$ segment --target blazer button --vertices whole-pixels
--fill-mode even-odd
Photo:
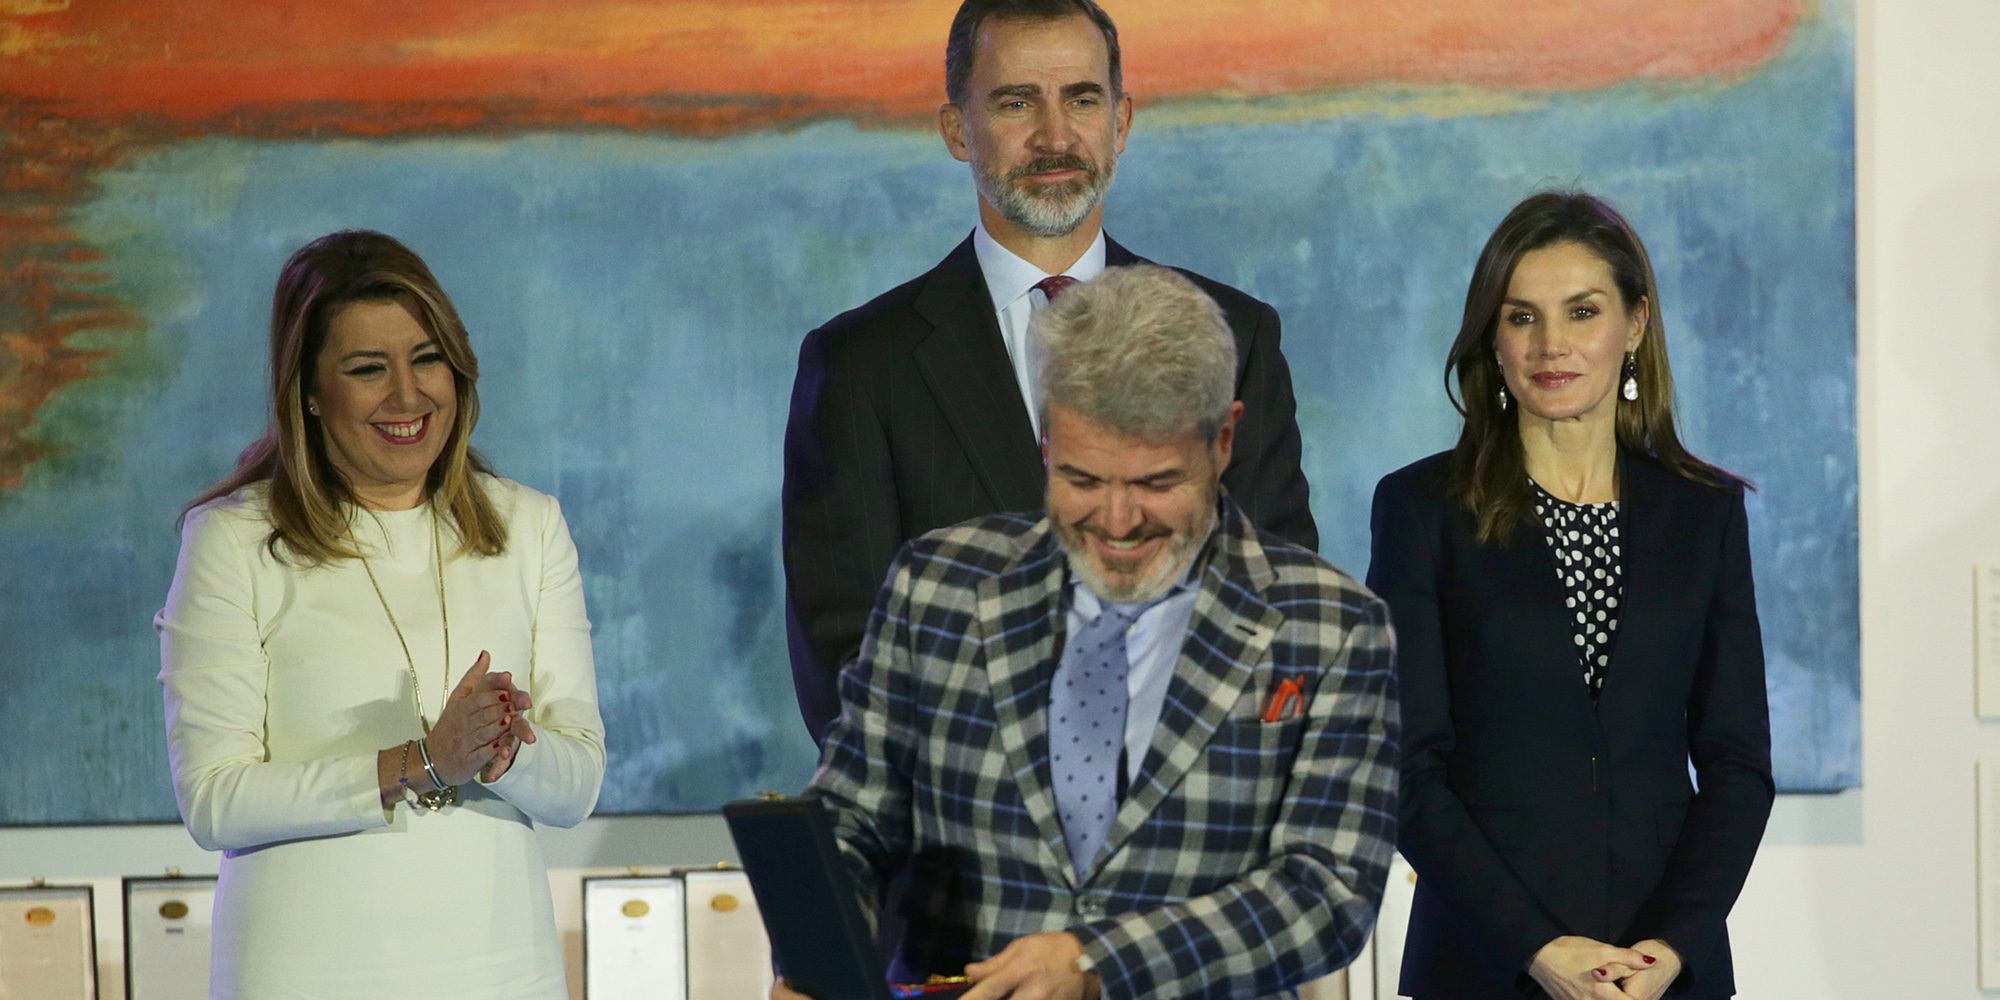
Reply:
[[[1104,903],[1100,898],[1092,896],[1079,897],[1075,900],[1073,909],[1077,915],[1087,917],[1095,917],[1102,916],[1104,912]]]

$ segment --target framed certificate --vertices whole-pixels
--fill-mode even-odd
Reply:
[[[213,907],[216,879],[212,877],[126,878],[124,884],[127,1000],[204,1000],[208,997]]]
[[[0,1000],[96,1000],[95,942],[92,914],[93,892],[87,886],[41,886],[0,889]]]
[[[686,884],[679,875],[658,876],[587,877],[582,880],[583,912],[584,992],[587,1000],[683,1000],[689,997],[686,960]]]
[[[739,870],[688,870],[682,874],[686,889],[686,919],[687,995],[704,1000],[759,1000],[769,996],[774,977],[769,943],[747,875]]]

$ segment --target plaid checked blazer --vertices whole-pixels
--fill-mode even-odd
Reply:
[[[956,973],[1028,933],[1068,929],[1081,940],[1108,998],[1289,996],[1294,986],[1348,964],[1370,937],[1396,833],[1398,719],[1391,633],[1384,604],[1315,554],[1257,531],[1225,495],[1205,556],[1197,602],[1152,743],[1094,866],[1078,881],[1069,862],[1051,786],[1046,720],[1050,681],[1064,640],[1066,559],[1045,518],[996,514],[924,535],[903,547],[876,602],[861,655],[842,675],[842,713],[830,731],[811,790],[827,804],[868,913],[897,870],[907,869],[906,929],[894,962],[899,978]],[[1306,695],[1304,712],[1272,724],[1259,717],[1284,679],[1298,680]]]

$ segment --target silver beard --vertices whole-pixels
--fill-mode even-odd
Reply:
[[[978,161],[973,163],[976,185],[981,196],[1010,222],[1035,237],[1052,238],[1070,235],[1101,202],[1115,175],[1115,159],[1108,162],[1102,170],[1078,157],[1051,157],[1032,161],[1002,177],[994,174]],[[1031,192],[1020,183],[1022,177],[1059,165],[1085,170],[1085,177],[1064,185]]]
[[[1102,600],[1122,604],[1147,603],[1165,594],[1185,575],[1190,564],[1212,532],[1216,515],[1211,501],[1204,524],[1199,528],[1171,541],[1159,567],[1148,574],[1124,585],[1116,585],[1100,574],[1090,556],[1083,529],[1074,526],[1056,525],[1056,537],[1067,557],[1069,565],[1083,583]]]

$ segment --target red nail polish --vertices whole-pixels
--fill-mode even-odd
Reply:
[[[1599,968],[1594,971],[1596,976],[1602,978],[1608,976],[1607,970],[1603,968]]]
[[[1644,961],[1648,966],[1655,964],[1656,958],[1652,956],[1645,956]]]

